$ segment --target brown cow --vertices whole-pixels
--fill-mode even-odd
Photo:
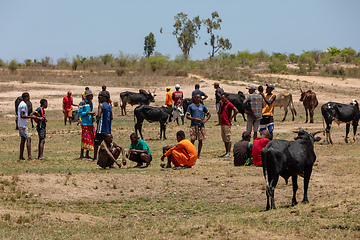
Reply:
[[[284,90],[279,93],[276,93],[276,97],[277,95],[275,102],[274,107],[283,107],[285,112],[284,119],[283,117],[282,121],[285,121],[288,111],[288,107],[290,108],[292,115],[292,121],[294,121],[294,114],[296,117],[297,113],[296,110],[295,110],[292,98],[292,94],[287,91],[288,90]]]
[[[313,117],[315,108],[318,106],[318,101],[315,92],[309,90],[306,92],[304,92],[300,87],[301,95],[301,96],[299,100],[301,103],[302,101],[305,108],[306,114],[306,119],[305,123],[309,122],[308,121],[308,111],[309,109],[310,117],[310,123],[314,123]]]

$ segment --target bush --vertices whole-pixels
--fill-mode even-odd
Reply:
[[[5,67],[6,65],[6,64],[1,58],[0,60],[0,67]]]
[[[289,58],[290,62],[294,64],[294,63],[298,63],[299,57],[299,56],[293,53],[292,52],[289,56]]]
[[[271,72],[274,73],[286,72],[287,70],[286,64],[285,62],[280,60],[276,58],[272,58],[274,59],[270,62],[269,67]]]
[[[123,69],[118,69],[117,68],[116,73],[118,76],[121,76],[125,75],[126,71]]]
[[[27,59],[24,61],[25,65],[25,66],[30,67],[28,66],[32,66],[32,60],[31,59]]]
[[[52,65],[53,64],[53,60],[49,57],[46,57],[41,60],[41,65],[44,67],[48,67]]]
[[[8,67],[9,71],[10,69],[12,73],[13,72],[17,70],[18,66],[18,64],[16,60],[12,60],[9,64]]]
[[[60,67],[69,67],[70,65],[69,60],[68,62],[68,58],[60,58],[58,59],[57,60],[57,66]]]

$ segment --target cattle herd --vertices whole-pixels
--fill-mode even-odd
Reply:
[[[342,122],[346,123],[346,131],[345,142],[348,143],[348,136],[350,129],[350,123],[353,127],[354,141],[356,140],[356,133],[360,115],[359,106],[357,100],[352,100],[349,105],[335,102],[328,102],[322,105],[321,108],[324,130],[313,133],[309,133],[303,130],[298,131],[294,141],[288,141],[276,139],[272,140],[265,146],[261,152],[263,171],[266,183],[266,188],[267,204],[266,209],[275,208],[274,195],[274,191],[280,176],[284,178],[287,184],[289,177],[292,177],[293,189],[292,205],[297,205],[296,192],[298,188],[297,179],[299,174],[304,177],[304,193],[303,202],[308,202],[307,195],[307,191],[313,165],[316,159],[314,148],[314,142],[320,141],[320,137],[314,137],[318,132],[326,132],[326,140],[329,144],[333,144],[330,133],[332,121],[339,124]],[[120,94],[121,104],[121,114],[126,116],[126,104],[135,105],[139,105],[134,110],[135,131],[143,138],[142,129],[143,120],[160,123],[160,139],[166,139],[166,125],[177,118],[184,115],[183,110],[176,106],[172,108],[168,106],[158,107],[149,106],[151,102],[155,102],[155,92],[141,90],[137,93],[127,91]],[[306,114],[306,124],[308,121],[308,111],[310,115],[310,123],[314,123],[314,113],[315,109],[318,105],[318,101],[315,92],[309,90],[305,92],[300,88],[301,94],[299,101],[303,102]],[[276,100],[274,106],[284,108],[284,116],[282,121],[285,121],[289,108],[292,114],[292,121],[297,114],[293,103],[292,94],[285,90],[277,94]],[[228,99],[238,110],[242,115],[245,122],[245,112],[248,110],[243,102],[246,96],[240,90],[237,94],[227,93]],[[192,98],[183,98],[183,108],[185,112],[192,102]],[[17,115],[17,107],[22,100],[20,96],[15,102],[15,112]],[[29,100],[28,105],[29,112],[32,112],[32,105]],[[73,114],[75,121],[79,121],[75,111]]]

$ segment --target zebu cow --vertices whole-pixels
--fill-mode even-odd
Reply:
[[[301,103],[302,101],[306,112],[306,119],[305,123],[309,122],[308,121],[308,110],[310,114],[310,123],[314,123],[313,117],[315,108],[318,106],[318,100],[317,100],[315,92],[309,90],[306,92],[302,91],[301,87],[300,89],[301,93],[301,96],[299,100]]]
[[[121,103],[121,114],[124,115],[124,112],[126,116],[126,104],[128,103],[131,105],[149,105],[151,101],[152,102],[156,102],[155,101],[154,97],[156,96],[155,94],[155,90],[153,93],[147,92],[144,90],[140,89],[139,92],[139,93],[130,92],[128,91],[120,93]]]
[[[135,122],[135,117],[137,121],[135,125],[135,132],[139,131],[139,133],[141,137],[141,139],[143,139],[142,130],[142,124],[145,119],[149,122],[159,122],[160,124],[160,139],[162,139],[162,135],[166,140],[166,126],[169,122],[174,121],[177,117],[181,116],[179,115],[179,111],[176,107],[174,108],[170,108],[165,106],[163,107],[153,107],[145,105],[137,106],[134,110],[134,120]]]
[[[15,119],[16,126],[16,130],[18,130],[18,107],[21,102],[22,100],[23,102],[22,96],[19,96],[15,101],[15,114],[16,118]],[[28,115],[30,115],[33,111],[33,109],[31,101],[29,101],[25,104],[27,104],[28,111]],[[33,119],[31,119],[32,128],[34,128],[34,126]]]
[[[356,141],[356,134],[358,123],[360,118],[360,114],[358,102],[354,98],[349,105],[339,103],[331,102],[326,103],[322,105],[321,110],[323,118],[326,124],[326,142],[333,144],[331,137],[330,132],[332,121],[336,121],[339,125],[342,121],[346,123],[346,131],[345,142],[348,143],[348,136],[350,128],[350,123],[352,123],[354,136],[353,140]]]
[[[243,103],[246,97],[245,96],[242,91],[238,91],[238,93],[236,94],[230,93],[226,93],[227,95],[228,100],[238,109],[239,113],[241,113],[245,122],[246,122],[245,113],[245,108],[244,103]],[[234,121],[236,121],[236,118],[234,118]]]
[[[284,90],[279,93],[276,93],[276,99],[274,105],[274,107],[283,107],[284,109],[285,114],[283,119],[281,120],[284,121],[285,121],[288,111],[288,107],[290,108],[292,115],[292,121],[294,121],[294,114],[296,117],[297,113],[296,110],[295,110],[292,98],[292,94],[287,91],[288,90]]]
[[[295,141],[288,141],[275,139],[269,142],[261,151],[261,156],[263,167],[263,171],[266,183],[266,189],[267,203],[266,210],[275,209],[274,191],[280,176],[284,178],[287,185],[289,177],[292,177],[293,191],[292,205],[297,205],[296,196],[296,192],[298,188],[297,179],[298,174],[304,174],[304,193],[303,202],[308,203],[307,192],[313,165],[316,159],[316,156],[314,150],[314,142],[321,141],[320,137],[315,137],[316,134],[322,132],[320,131],[308,134],[305,130],[299,130]],[[269,199],[271,203],[270,207]]]

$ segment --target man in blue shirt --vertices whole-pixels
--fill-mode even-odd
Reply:
[[[134,167],[141,167],[145,162],[147,168],[150,164],[152,160],[152,155],[149,147],[147,143],[141,139],[140,139],[136,133],[132,133],[130,136],[131,143],[129,151],[127,155],[128,159],[137,162],[137,165]]]
[[[200,155],[203,143],[202,144],[202,140],[206,138],[206,136],[204,124],[210,119],[211,115],[207,108],[202,104],[201,103],[201,95],[199,94],[195,94],[193,98],[195,102],[190,105],[189,106],[187,110],[186,117],[187,119],[191,120],[190,133],[190,138],[193,145],[196,139],[197,141],[198,139],[198,158],[201,158]],[[205,120],[204,118],[204,113],[206,116]]]
[[[207,99],[208,97],[205,93],[200,90],[199,91],[200,86],[201,85],[197,84],[195,85],[195,89],[192,93],[192,97],[193,99],[196,94],[200,94],[201,98],[201,102],[203,105],[203,102],[202,101]],[[194,99],[193,100],[194,102]]]
[[[113,118],[111,105],[108,103],[110,98],[110,95],[108,91],[102,91],[101,93],[100,91],[98,98],[99,100],[98,113],[96,117],[97,121],[97,126],[94,144],[94,160],[98,159],[97,158],[98,148],[101,144],[102,142],[105,138],[105,133],[111,133],[111,122]]]

